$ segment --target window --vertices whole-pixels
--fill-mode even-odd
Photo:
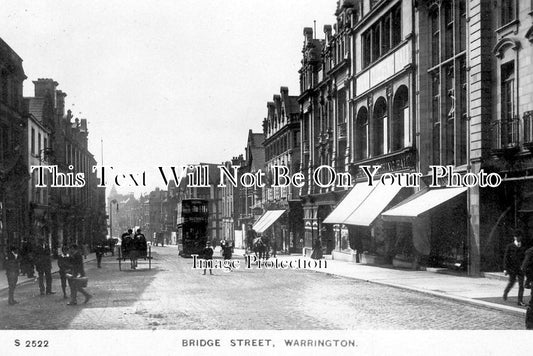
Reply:
[[[381,25],[379,22],[373,26],[371,30],[371,37],[372,41],[371,48],[371,55],[372,61],[376,61],[381,55],[380,44],[380,35]]]
[[[357,115],[355,129],[355,146],[356,150],[355,155],[356,159],[359,160],[364,159],[368,157],[368,111],[366,107],[362,107],[359,111]]]
[[[370,52],[371,44],[371,35],[370,31],[368,31],[362,35],[362,49],[363,53],[362,66],[364,68],[368,66],[371,62],[371,50]]]
[[[465,63],[466,33],[466,0],[444,0],[437,5],[437,3],[431,7],[428,13],[428,18],[431,28],[429,49],[431,53],[431,66],[428,70],[431,82],[431,95],[432,99],[431,116],[433,131],[433,164],[445,164],[458,165],[466,163],[466,67]]]
[[[37,154],[39,157],[40,160],[42,158],[41,143],[41,133],[38,133],[38,140],[37,138],[38,145],[38,149]]]
[[[439,165],[440,163],[440,125],[441,121],[440,116],[440,77],[438,72],[434,72],[432,75],[432,111],[433,133],[433,163]]]
[[[409,113],[408,90],[406,86],[401,86],[395,93],[393,104],[392,131],[391,137],[392,141],[392,150],[394,151],[410,146],[410,122]]]
[[[387,53],[401,42],[402,35],[401,28],[401,4],[397,4],[392,10],[387,13],[380,19],[369,29],[361,35],[363,57],[362,60],[362,67],[365,68],[372,63],[376,61]]]
[[[432,64],[435,65],[439,63],[440,53],[440,35],[439,16],[438,9],[434,9],[430,14],[431,30],[432,38],[431,36],[432,60]]]
[[[391,47],[391,43],[390,39],[391,33],[391,14],[387,14],[381,23],[382,28],[381,35],[381,53],[386,53]]]
[[[31,154],[34,155],[35,155],[35,129],[33,128],[31,128]]]
[[[391,31],[392,35],[392,47],[394,47],[400,43],[402,39],[402,29],[401,12],[402,10],[400,5],[398,5],[391,11],[392,17],[392,27]]]
[[[338,124],[346,122],[346,94],[345,90],[340,90],[338,93],[337,97],[338,117]]]
[[[515,104],[516,100],[515,85],[514,60],[501,65],[501,106],[502,104],[501,113],[501,142],[502,146],[514,146],[518,141],[518,119],[515,115]]]
[[[388,152],[387,141],[387,105],[386,101],[382,96],[376,102],[374,106],[373,119],[373,155],[376,156],[384,154]]]
[[[501,21],[500,26],[503,26],[515,20],[516,6],[515,0],[500,0],[500,5],[501,15],[500,19]]]

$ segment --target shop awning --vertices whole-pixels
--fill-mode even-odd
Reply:
[[[268,229],[276,220],[278,220],[285,211],[286,210],[270,210],[266,212],[265,212],[253,226],[252,228],[258,233],[261,233]]]
[[[326,218],[323,222],[329,224],[343,224],[346,219],[354,212],[369,195],[376,186],[370,186],[368,183],[364,182],[355,185],[347,194],[344,198],[330,214]]]
[[[343,223],[349,225],[370,226],[374,221],[392,201],[403,187],[398,184],[390,185],[386,185],[379,183],[375,187],[361,204],[357,208],[357,209],[348,216]]]
[[[443,188],[441,189],[434,189],[425,191],[418,193],[407,199],[398,205],[387,211],[381,214],[384,220],[393,221],[405,221],[409,222],[415,220],[417,217],[426,212],[465,192],[468,188]]]

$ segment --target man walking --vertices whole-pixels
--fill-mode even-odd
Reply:
[[[52,266],[51,259],[51,253],[50,248],[43,238],[41,238],[35,250],[35,261],[36,269],[38,273],[39,286],[40,290],[40,295],[45,295],[45,291],[47,295],[55,294],[52,290],[52,279],[51,270]],[[44,287],[46,282],[46,288]]]
[[[97,260],[97,268],[101,268],[101,264],[102,258],[105,252],[102,241],[101,243],[100,241],[96,246],[95,251],[96,258]]]
[[[16,247],[12,246],[7,254],[5,258],[4,266],[6,270],[6,274],[8,282],[9,292],[8,305],[14,305],[19,303],[14,299],[14,293],[16,285],[18,280],[18,276],[20,271],[20,264],[19,260],[20,258]]]
[[[78,246],[75,244],[71,246],[71,263],[72,275],[69,279],[69,283],[71,291],[71,301],[66,305],[72,306],[77,305],[77,294],[78,292],[82,293],[85,297],[84,303],[86,303],[93,297],[89,293],[88,294],[80,284],[80,277],[85,277],[84,267],[82,254]]]
[[[525,251],[525,257],[521,266],[521,271],[525,274],[528,286],[525,287],[531,288],[531,283],[533,280],[533,247],[532,247]],[[529,303],[528,307],[526,311],[526,329],[530,330],[533,329],[533,289],[532,289]]]
[[[518,287],[519,287],[517,304],[520,306],[525,306],[523,301],[524,287],[524,274],[521,269],[521,264],[524,258],[524,249],[521,242],[521,236],[515,234],[513,243],[508,244],[505,249],[503,265],[504,269],[504,274],[509,276],[508,283],[504,291],[503,298],[506,301],[509,292],[512,288],[518,279]]]

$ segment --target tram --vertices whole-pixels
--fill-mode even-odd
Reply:
[[[180,255],[183,257],[189,257],[194,254],[201,254],[206,245],[208,232],[208,201],[201,199],[184,199],[178,204],[177,211],[177,241]]]

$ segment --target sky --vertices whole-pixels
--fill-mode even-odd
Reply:
[[[261,133],[263,119],[267,114],[266,104],[284,86],[289,87],[289,95],[299,95],[298,71],[302,57],[303,28],[317,26],[317,38],[323,38],[323,26],[334,22],[335,0],[217,0],[101,1],[1,0],[0,19],[0,36],[23,60],[23,67],[28,78],[24,83],[24,96],[34,96],[33,81],[39,78],[52,78],[59,83],[58,89],[67,93],[66,109],[71,109],[75,117],[88,119],[89,129],[89,148],[99,163],[103,163],[115,167],[116,172],[147,173],[147,188],[121,187],[118,192],[150,191],[156,186],[163,187],[162,179],[157,174],[157,167],[205,162],[220,163],[244,152],[249,129]]]

